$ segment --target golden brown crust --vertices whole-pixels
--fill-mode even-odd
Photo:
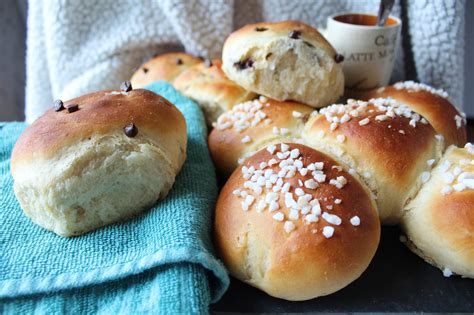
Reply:
[[[293,102],[279,102],[268,98],[265,102],[261,102],[263,106],[261,110],[267,115],[265,119],[269,119],[271,122],[267,124],[263,121],[258,124],[240,132],[234,127],[222,130],[216,127],[211,131],[208,140],[209,148],[215,165],[219,173],[228,177],[237,166],[239,158],[244,158],[246,154],[259,150],[263,147],[275,141],[279,142],[283,139],[300,138],[299,132],[313,110],[311,107],[301,104]],[[289,129],[288,134],[284,137],[278,135],[273,132],[273,127]],[[242,139],[246,136],[251,137],[251,142],[243,144]],[[301,117],[294,117],[292,112],[297,112],[301,113]]]
[[[431,126],[427,124],[417,124],[416,129],[408,125],[410,119],[398,116],[392,119],[381,121],[376,121],[375,117],[381,113],[375,111],[371,113],[367,112],[376,108],[372,105],[369,105],[367,111],[364,115],[339,125],[336,130],[330,132],[330,124],[323,115],[317,116],[312,122],[308,130],[308,134],[316,135],[321,130],[325,131],[324,141],[337,143],[337,135],[343,135],[347,138],[342,144],[346,152],[356,159],[363,168],[372,169],[375,174],[381,172],[390,178],[391,182],[401,185],[409,185],[412,178],[410,170],[416,167],[415,161],[417,161],[421,152],[429,151],[429,149],[435,141],[435,132]],[[370,118],[370,124],[362,126],[358,123],[365,118]],[[399,133],[400,130],[404,131],[404,135]],[[390,124],[391,128],[387,128]]]
[[[423,90],[418,91],[403,89],[397,89],[393,86],[388,86],[383,88],[367,92],[361,96],[361,99],[366,100],[373,98],[385,97],[390,97],[408,106],[413,110],[426,118],[438,133],[443,134],[447,146],[453,144],[463,147],[467,140],[466,129],[464,122],[459,129],[456,124],[455,115],[461,115],[449,100],[439,95]]]
[[[400,114],[382,121],[375,118],[384,113],[379,111],[373,104],[369,103],[357,117],[352,117],[349,121],[339,124],[335,130],[331,131],[331,124],[324,115],[317,116],[307,123],[304,135],[305,143],[315,148],[331,154],[350,166],[362,177],[377,197],[377,203],[380,213],[380,217],[383,224],[397,224],[402,215],[402,209],[407,199],[420,182],[419,175],[428,168],[426,160],[438,158],[441,152],[442,144],[435,137],[436,133],[432,126],[427,123],[418,122],[414,128],[410,123],[410,119]],[[369,123],[361,126],[360,121],[368,119]],[[340,119],[344,113],[335,114]],[[321,137],[321,132],[325,134]]]
[[[216,208],[215,227],[215,240],[222,258],[232,275],[257,287],[274,296],[290,300],[304,300],[331,293],[340,289],[356,279],[368,265],[374,254],[379,241],[380,225],[376,209],[365,187],[345,171],[332,168],[337,165],[334,160],[319,152],[303,145],[290,144],[290,149],[299,148],[305,165],[314,162],[324,162],[324,170],[328,179],[315,190],[306,192],[319,199],[323,210],[339,216],[342,220],[341,225],[335,227],[334,235],[329,239],[322,235],[323,227],[331,225],[320,217],[319,221],[307,224],[301,220],[295,221],[296,229],[288,235],[283,228],[283,222],[275,221],[268,209],[261,212],[256,211],[256,201],[248,211],[244,212],[241,207],[241,199],[233,194],[233,190],[242,187],[245,180],[242,176],[242,165],[234,172],[220,193]],[[258,168],[262,161],[267,161],[274,156],[266,150],[262,150],[245,161],[245,166]],[[329,184],[329,179],[342,175],[349,181],[341,190]],[[279,209],[288,219],[289,209],[285,208],[284,194],[280,192]],[[298,187],[298,179],[304,180],[310,177],[298,174],[289,180],[293,187]],[[360,218],[361,226],[353,226],[349,220],[356,215]],[[330,210],[325,210],[325,206],[330,204],[334,207]],[[343,203],[333,204],[335,199],[341,199]],[[265,192],[257,198],[265,198]]]
[[[146,85],[155,81],[162,80],[172,83],[181,73],[190,67],[199,63],[203,63],[201,59],[192,55],[181,52],[173,52],[159,55],[144,63],[133,75],[130,80],[134,88],[142,88]]]
[[[451,246],[453,250],[463,252],[468,256],[468,260],[474,263],[474,190],[467,190],[448,195],[441,199],[437,198],[430,203],[431,207],[431,220],[433,223],[433,229],[437,231]]]
[[[272,36],[288,36],[290,32],[295,31],[301,32],[300,37],[301,39],[310,43],[317,43],[318,46],[323,48],[327,53],[335,57],[336,52],[327,40],[314,28],[304,23],[293,20],[285,20],[287,21],[275,22],[264,22],[247,25],[232,33],[227,39],[224,46],[231,46],[235,43],[245,39],[248,35],[265,37]],[[257,29],[267,29],[264,31],[257,31]]]
[[[60,149],[78,141],[86,139],[94,134],[104,134],[118,132],[123,132],[123,127],[133,122],[138,129],[139,133],[146,134],[153,141],[159,138],[167,144],[171,141],[177,141],[181,143],[186,143],[186,124],[183,116],[175,106],[159,95],[147,90],[137,89],[127,93],[119,91],[102,91],[91,93],[63,103],[65,107],[72,104],[79,104],[79,110],[69,113],[67,109],[57,112],[51,109],[38,119],[25,130],[18,140],[13,150],[11,159],[12,173],[14,174],[17,164],[30,162],[36,159],[47,159],[56,154]]]
[[[204,108],[206,115],[212,115],[212,122],[223,112],[231,109],[236,104],[255,98],[257,95],[246,90],[229,79],[227,77],[221,69],[222,64],[221,60],[215,59],[210,65],[205,63],[197,64],[189,68],[176,78],[174,85],[177,89],[185,95],[197,101],[203,107],[209,107],[214,106],[217,108]]]

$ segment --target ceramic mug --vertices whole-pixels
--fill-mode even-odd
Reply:
[[[345,87],[353,90],[371,89],[387,85],[390,79],[393,70],[398,42],[400,35],[401,23],[400,19],[390,16],[387,20],[384,26],[375,26],[377,17],[375,15],[355,13],[348,13],[346,14],[339,14],[329,17],[327,21],[327,28],[321,32],[340,55],[341,53],[344,57],[344,61],[342,64],[345,77]]]

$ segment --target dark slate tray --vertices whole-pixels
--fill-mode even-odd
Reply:
[[[329,312],[474,312],[474,280],[457,277],[445,278],[440,270],[431,266],[414,254],[399,241],[400,231],[397,227],[383,227],[381,240],[379,248],[371,264],[361,277],[347,287],[331,295],[303,302],[291,302],[274,298],[262,292],[235,279],[231,280],[230,288],[219,302],[211,306],[211,312],[257,313]]]

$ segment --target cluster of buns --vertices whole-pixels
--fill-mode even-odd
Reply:
[[[338,63],[342,60],[332,48],[313,28],[296,22],[251,24],[235,32],[227,39],[223,51],[223,70],[228,77],[245,89],[263,95],[258,98],[237,104],[218,118],[209,136],[209,146],[216,168],[223,178],[230,176],[221,193],[216,208],[215,231],[217,247],[226,265],[234,276],[274,296],[290,300],[302,300],[328,294],[341,289],[359,276],[370,262],[378,244],[380,224],[399,224],[405,229],[409,246],[419,255],[448,274],[453,273],[473,278],[474,263],[473,188],[474,182],[472,147],[444,149],[450,145],[464,146],[466,142],[466,117],[451,104],[446,92],[412,81],[401,82],[377,90],[360,93],[358,100],[349,99],[340,104],[331,104],[342,95],[343,80]],[[453,151],[464,157],[453,157]]]
[[[335,101],[344,93],[344,79],[340,63],[342,59],[318,31],[308,25],[294,21],[287,21],[276,23],[260,23],[246,26],[230,35],[223,48],[223,60],[203,60],[185,53],[171,53],[158,56],[142,65],[132,76],[131,81],[134,86],[142,86],[158,80],[164,80],[172,84],[178,90],[198,103],[204,112],[209,126],[223,113],[231,109],[234,105],[257,98],[258,94],[280,101],[295,101],[317,108]]]
[[[333,104],[343,95],[344,81],[341,65],[343,59],[314,28],[294,21],[248,25],[230,35],[223,48],[222,60],[206,60],[183,53],[172,53],[158,56],[141,66],[130,80],[137,88],[158,80],[166,80],[200,105],[212,130],[207,141],[219,175],[227,179],[216,205],[215,240],[219,253],[232,275],[276,297],[292,300],[304,300],[332,293],[348,285],[362,274],[375,254],[380,238],[380,224],[400,224],[406,233],[406,243],[416,253],[448,275],[457,274],[474,279],[474,146],[466,143],[465,116],[451,104],[446,93],[423,84],[408,81],[360,94],[359,100],[349,99],[342,104]],[[77,235],[138,213],[166,195],[185,159],[186,127],[183,117],[173,105],[154,93],[125,86],[124,91],[102,91],[59,104],[27,129],[16,144],[11,161],[15,192],[26,214],[38,224],[63,236]]]
[[[185,160],[187,139],[185,119],[177,108],[162,97],[148,90],[131,90],[130,84],[124,84],[124,91],[102,91],[88,94],[66,102],[57,101],[54,106],[25,130],[15,145],[11,160],[11,169],[14,180],[14,191],[26,215],[39,225],[62,236],[73,236],[83,234],[96,228],[128,218],[148,209],[158,200],[166,196]]]

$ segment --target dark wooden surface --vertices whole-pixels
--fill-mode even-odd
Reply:
[[[474,313],[474,280],[457,277],[445,278],[440,270],[429,265],[405,247],[399,240],[400,232],[397,227],[383,227],[381,240],[379,248],[371,264],[361,277],[347,287],[331,295],[303,302],[291,302],[271,297],[261,291],[232,278],[230,288],[219,302],[211,306],[211,311],[217,313],[283,313],[306,312],[463,312]],[[474,120],[469,120],[468,125],[468,140],[474,143]]]

